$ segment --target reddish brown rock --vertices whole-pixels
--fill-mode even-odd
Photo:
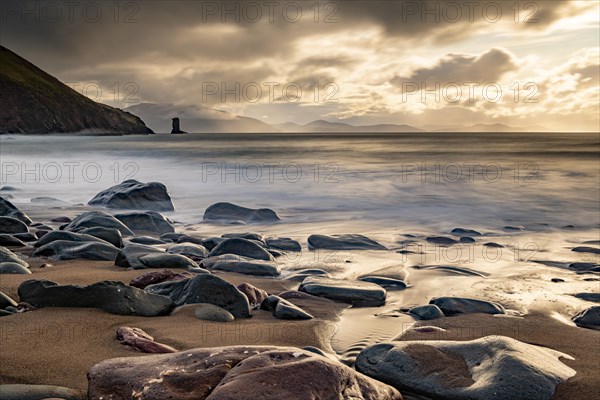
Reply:
[[[155,341],[153,337],[148,334],[144,331],[138,328],[121,326],[117,329],[116,334],[117,340],[123,345],[130,347],[135,350],[146,353],[175,353],[177,350],[170,346]]]
[[[265,290],[256,287],[248,283],[245,282],[238,285],[237,288],[240,291],[245,294],[249,301],[251,308],[255,309],[259,307],[263,301],[263,300],[267,298],[268,294]]]
[[[224,400],[241,398],[271,400],[319,399],[324,400],[354,399],[371,400],[399,400],[403,398],[396,389],[358,373],[354,370],[338,362],[298,348],[269,346],[235,346],[228,347],[197,349],[171,354],[121,358],[106,360],[92,367],[88,372],[89,387],[88,399],[167,399]]]
[[[176,273],[170,270],[165,270],[161,271],[154,271],[143,274],[137,277],[132,279],[129,285],[135,287],[142,289],[146,288],[148,286],[153,284],[171,281],[177,281],[187,279],[193,276],[192,274],[185,272],[180,273]]]

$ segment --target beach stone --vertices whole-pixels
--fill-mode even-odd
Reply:
[[[58,386],[44,385],[16,384],[2,384],[0,387],[0,399],[7,400],[81,400],[88,399],[84,392],[77,390]]]
[[[525,231],[525,228],[521,227],[511,226],[505,226],[503,229],[507,231]],[[574,228],[575,227],[571,225],[570,227]]]
[[[274,263],[260,262],[252,259],[245,261],[224,259],[210,264],[212,269],[213,269],[255,276],[265,276],[272,277],[279,276],[281,272],[278,266]]]
[[[222,235],[222,238],[228,239],[231,238],[239,238],[256,241],[260,243],[263,247],[266,243],[265,241],[265,237],[263,234],[250,232],[244,232],[242,233],[227,233]]]
[[[455,228],[450,232],[454,235],[459,236],[480,236],[483,235],[479,232],[474,230],[463,228]]]
[[[211,238],[202,239],[200,244],[201,244],[205,247],[210,251],[216,247],[219,244],[226,240],[225,238],[219,237],[209,237]]]
[[[569,355],[550,349],[525,343],[504,336],[488,336],[470,341],[404,341],[379,344],[363,349],[356,359],[355,367],[359,372],[393,386],[400,390],[423,395],[429,398],[455,400],[487,400],[491,399],[502,400],[524,399],[533,400],[549,400],[553,398],[556,386],[575,375],[575,371],[561,362],[560,357],[572,359]]]
[[[208,274],[199,274],[191,279],[161,283],[148,286],[144,289],[149,293],[161,295],[170,297],[178,307],[185,304],[208,303],[213,304],[225,309],[231,313],[235,318],[251,318],[249,299],[232,284],[216,276]]]
[[[381,306],[385,304],[386,297],[387,293],[385,289],[378,285],[369,282],[341,280],[317,276],[306,278],[301,284],[298,290],[313,295],[347,303],[357,306]]]
[[[573,296],[582,300],[593,302],[600,303],[600,293],[577,293],[579,294],[574,294]]]
[[[201,238],[185,234],[183,234],[178,238],[177,243],[191,243],[200,245],[204,245],[204,240]]]
[[[197,263],[185,256],[177,254],[170,254],[162,252],[163,253],[153,253],[145,255],[140,258],[141,263],[147,268],[166,268],[181,269],[196,270],[200,268]]]
[[[0,291],[0,309],[4,309],[9,306],[13,307],[17,307],[17,304],[14,300],[4,293]]]
[[[26,224],[18,219],[12,217],[0,216],[0,232],[7,234],[26,233],[28,232],[28,228]]]
[[[277,305],[282,299],[281,297],[274,295],[268,295],[262,302],[260,306],[260,309],[273,312],[275,309]]]
[[[254,309],[259,308],[262,302],[267,298],[268,294],[266,291],[246,282],[244,282],[238,285],[237,284],[237,289],[244,294],[245,294],[248,299],[251,308]]]
[[[166,244],[166,242],[162,241],[162,240],[146,236],[138,236],[131,238],[129,241],[132,243],[150,245],[157,245]]]
[[[304,269],[295,271],[292,275],[288,276],[287,279],[293,281],[297,281],[302,282],[306,277],[313,276],[319,276],[330,277],[329,273],[321,269],[317,268],[312,268],[314,269]]]
[[[147,211],[145,212],[135,212],[119,214],[115,214],[114,216],[136,234],[161,235],[167,233],[174,233],[174,228],[171,221],[167,219],[164,215],[156,211]]]
[[[459,242],[455,240],[455,239],[443,236],[431,236],[426,238],[427,242],[441,245],[445,246],[457,244]]]
[[[92,242],[103,243],[108,244],[108,242],[94,236],[87,234],[73,232],[67,231],[59,231],[55,230],[48,233],[41,238],[36,241],[33,247],[38,248],[44,246],[55,241],[66,241],[82,243],[87,242]]]
[[[572,249],[573,252],[586,253],[596,254],[600,254],[600,249],[598,248],[591,247],[587,246],[579,246]]]
[[[494,242],[488,242],[484,244],[484,246],[494,248],[502,248],[506,247],[502,245]]]
[[[4,309],[6,310],[0,310],[0,317],[9,316],[15,314],[15,313],[11,311]]]
[[[33,253],[33,257],[44,257],[53,258],[59,260],[86,259],[91,260],[110,261],[114,261],[117,256],[119,249],[108,243],[103,241],[81,242],[62,240],[56,240],[37,248]]]
[[[212,257],[227,254],[233,254],[255,259],[270,261],[274,261],[274,258],[266,249],[254,242],[246,239],[236,238],[230,238],[232,239],[227,239],[219,244],[209,252],[209,256]]]
[[[313,319],[314,317],[297,306],[291,303],[284,299],[280,299],[280,301],[278,301],[274,311],[273,312],[273,316],[278,319],[287,320],[306,320]]]
[[[175,353],[177,350],[170,346],[155,341],[154,338],[141,329],[133,327],[121,326],[117,328],[116,334],[116,338],[119,343],[123,345],[144,353]]]
[[[122,248],[124,246],[121,232],[117,228],[94,227],[92,228],[86,228],[78,231],[78,233],[90,235],[107,242],[118,248]]]
[[[156,316],[169,314],[174,305],[168,297],[156,295],[140,289],[126,285],[120,282],[110,281],[98,282],[87,286],[71,285],[61,285],[57,283],[45,280],[29,280],[22,283],[18,289],[20,301],[28,303],[38,308],[47,307],[66,307],[97,308],[113,314],[122,315]]]
[[[180,400],[188,399],[209,400],[259,399],[263,400],[302,399],[336,400],[345,399],[376,400],[401,400],[402,396],[396,389],[360,374],[344,364],[299,348],[270,346],[233,346],[227,347],[193,349],[171,354],[152,355],[140,357],[128,357],[105,360],[91,367],[88,373],[89,388],[88,393],[89,399],[130,399],[132,393],[144,393],[144,398]],[[177,371],[176,375],[164,371]]]
[[[414,307],[409,310],[409,313],[417,317],[422,320],[430,320],[445,317],[444,313],[442,311],[439,307],[435,305],[430,304],[426,305]]]
[[[191,278],[193,275],[188,272],[175,273],[175,272],[168,270],[164,270],[162,271],[154,271],[145,273],[139,276],[134,278],[130,281],[129,285],[140,289],[144,289],[150,285],[164,282],[175,281],[183,280]]]
[[[577,262],[569,264],[568,268],[571,270],[579,272],[589,272],[598,271],[600,264],[588,262]]]
[[[29,217],[16,206],[4,197],[0,196],[0,217],[11,217],[20,221],[27,225],[31,225],[32,221]]]
[[[10,262],[3,262],[1,263],[0,264],[0,274],[31,274],[31,271],[20,263]]]
[[[167,253],[174,254],[179,254],[190,258],[195,261],[200,261],[208,257],[208,250],[203,246],[198,244],[190,243],[184,244],[178,244],[170,246],[167,250]]]
[[[137,244],[129,244],[120,249],[115,259],[115,265],[125,268],[132,269],[143,269],[147,268],[140,259],[142,257],[149,254],[161,254],[165,252],[160,249],[145,245]]]
[[[376,284],[385,288],[389,290],[399,290],[406,289],[408,286],[404,281],[392,278],[376,276],[364,276],[359,278],[359,280]]]
[[[261,209],[253,209],[240,206],[226,202],[219,202],[208,207],[205,211],[203,218],[206,221],[240,222],[249,223],[270,223],[280,221],[280,219],[276,212],[270,209],[265,208]]]
[[[194,314],[197,319],[204,320],[214,321],[219,322],[230,322],[235,319],[233,315],[228,311],[222,308],[212,304],[208,303],[199,303],[195,309]]]
[[[24,242],[32,242],[37,240],[38,239],[34,233],[28,232],[27,233],[23,233],[13,234],[13,237],[18,239]]]
[[[460,237],[459,242],[462,243],[474,243],[477,241],[474,238],[465,236],[464,237]]]
[[[65,226],[63,230],[67,231],[78,232],[86,228],[93,228],[97,227],[112,228],[119,230],[123,236],[134,236],[134,233],[124,224],[113,216],[104,212],[98,211],[89,211],[91,212],[86,212],[78,216]]]
[[[60,217],[55,217],[50,219],[50,222],[59,223],[69,223],[72,221],[71,218],[70,218],[66,216],[58,216]]]
[[[313,234],[308,237],[308,245],[309,249],[319,249],[342,250],[386,250],[386,247],[371,239],[363,235],[357,234],[322,235],[318,234]]]
[[[185,235],[181,233],[169,232],[167,233],[165,233],[160,236],[160,239],[166,241],[177,242],[180,237]]]
[[[362,278],[368,276],[373,276],[384,277],[403,281],[407,281],[408,273],[403,265],[394,265],[392,266],[386,267],[372,271],[366,274],[360,275],[359,278]]]
[[[102,206],[115,209],[132,209],[162,211],[174,211],[172,200],[165,185],[157,182],[144,183],[131,179],[109,188],[99,193],[92,199],[88,203],[89,205]]]
[[[12,235],[8,234],[0,234],[0,246],[17,247],[24,247],[27,245],[23,241]]]
[[[24,266],[25,267],[29,268],[29,264],[25,261],[23,260],[17,255],[8,249],[4,247],[0,246],[0,263],[9,262],[17,263]]]
[[[461,314],[475,313],[496,314],[504,314],[505,312],[504,307],[499,304],[482,300],[456,297],[439,297],[431,300],[429,304],[432,304],[438,306],[446,316],[451,316]]]
[[[591,329],[600,330],[600,306],[593,306],[589,308],[576,315],[572,319],[577,326]]]
[[[42,237],[51,231],[49,230],[36,230],[34,234],[38,239]]]
[[[301,246],[299,242],[294,240],[290,238],[268,238],[266,241],[266,245],[270,248],[287,251],[297,252],[301,252]]]

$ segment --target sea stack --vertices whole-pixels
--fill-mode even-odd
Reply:
[[[172,121],[172,130],[171,134],[183,134],[187,132],[185,132],[180,130],[180,122],[179,118],[173,118]]]

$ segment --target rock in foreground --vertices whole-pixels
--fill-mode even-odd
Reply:
[[[317,276],[305,278],[298,290],[309,294],[347,303],[357,306],[371,306],[375,307],[384,305],[386,300],[387,293],[385,289],[376,284],[360,281],[351,281],[335,279]]]
[[[140,398],[181,400],[185,399],[206,400],[260,399],[264,400],[301,399],[337,400],[343,399],[382,400],[398,400],[403,399],[399,392],[387,385],[367,377],[338,362],[298,348],[269,346],[236,346],[228,347],[197,349],[171,354],[121,358],[107,360],[95,365],[88,371],[89,389],[88,393],[89,399],[128,399],[138,392]]]
[[[136,180],[127,180],[119,184],[114,186],[99,193],[87,203],[90,205],[99,206],[116,209],[132,209],[162,211],[174,211],[174,207],[166,186],[158,182],[142,183]]]
[[[19,220],[27,225],[31,225],[32,221],[29,217],[16,206],[9,201],[4,198],[0,196],[0,216],[12,217]]]
[[[450,316],[462,314],[476,313],[495,314],[504,314],[505,312],[504,307],[499,304],[482,300],[456,297],[441,297],[432,299],[429,303],[438,306],[446,316]]]
[[[26,400],[49,399],[76,400],[82,400],[87,398],[84,393],[77,390],[63,387],[47,385],[12,384],[4,384],[0,386],[0,399],[7,400]]]
[[[279,216],[272,209],[252,209],[225,202],[210,205],[205,211],[203,218],[206,221],[238,222],[249,223],[272,223],[280,220]]]
[[[371,239],[363,235],[354,234],[326,235],[314,234],[309,236],[308,241],[309,249],[349,250],[386,250],[386,247]]]
[[[577,372],[560,362],[559,357],[573,359],[569,356],[551,349],[527,344],[507,337],[497,336],[488,336],[476,340],[463,342],[451,341],[410,341],[379,344],[367,348],[361,351],[356,360],[356,369],[366,375],[391,385],[400,390],[405,390],[438,399],[501,400],[551,400],[557,385],[573,376]]]
[[[573,317],[573,320],[577,326],[592,329],[600,330],[600,306],[592,306]]]

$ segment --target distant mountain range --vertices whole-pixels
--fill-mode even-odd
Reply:
[[[460,127],[440,129],[435,129],[434,132],[499,132],[545,132],[550,131],[546,128],[541,126],[519,127],[514,127],[499,123],[494,124],[478,124],[468,127]]]
[[[0,134],[13,133],[39,134],[58,133],[121,134],[146,134],[153,133],[139,117],[101,103],[97,103],[77,92],[21,57],[0,45]]]
[[[342,132],[358,132],[362,133],[367,132],[371,132],[375,133],[382,132],[423,132],[423,130],[409,125],[384,124],[372,125],[358,125],[358,126],[345,123],[333,122],[322,120],[319,120],[303,125],[291,123],[287,123],[275,125],[280,131],[287,132],[321,132],[325,133]]]

